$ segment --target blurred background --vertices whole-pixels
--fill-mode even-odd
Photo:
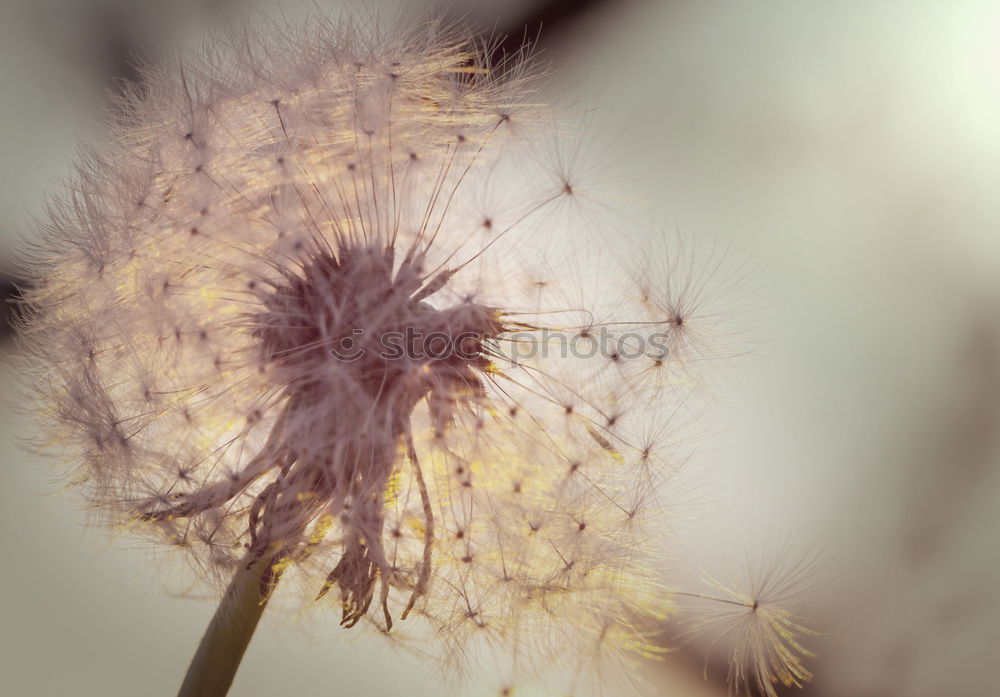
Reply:
[[[796,609],[824,634],[808,641],[816,678],[800,695],[811,697],[981,696],[996,693],[992,670],[1000,645],[1000,302],[1000,71],[1000,5],[994,2],[854,1],[589,0],[585,2],[452,0],[441,8],[519,41],[539,34],[544,56],[558,67],[547,79],[564,100],[596,105],[602,130],[616,134],[616,185],[652,204],[659,224],[709,248],[723,248],[756,268],[736,318],[752,352],[727,372],[693,462],[695,498],[678,564],[721,574],[720,560],[780,544],[793,556],[819,550],[826,562]],[[15,347],[6,329],[0,371],[0,466],[0,672],[3,695],[172,695],[214,606],[209,600],[164,598],[158,568],[130,542],[84,526],[78,498],[61,489],[56,471],[15,444],[30,428],[9,409],[15,380],[6,357]],[[67,173],[77,140],[99,143],[107,95],[138,78],[128,56],[156,58],[177,42],[192,41],[251,5],[237,0],[4,0],[0,14],[0,291],[10,298],[20,271],[9,250],[31,238],[47,192]],[[232,692],[239,695],[442,695],[432,678],[415,685],[416,661],[331,626],[296,624],[275,615],[255,638]],[[725,657],[691,643],[648,670],[654,695],[725,695]],[[301,6],[283,1],[279,10],[295,15]],[[707,653],[708,681],[700,673]]]

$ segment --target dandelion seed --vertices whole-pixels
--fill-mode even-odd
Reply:
[[[817,636],[805,620],[795,615],[791,610],[817,566],[817,557],[805,557],[789,564],[787,554],[773,554],[767,563],[758,563],[742,578],[730,578],[724,582],[707,575],[706,580],[717,594],[676,592],[678,596],[703,602],[696,615],[689,619],[687,634],[713,637],[713,645],[722,644],[729,646],[729,683],[733,694],[760,694],[777,697],[774,685],[779,683],[787,687],[801,687],[813,677],[802,661],[815,655],[801,644],[801,636]]]
[[[28,292],[25,346],[47,444],[80,469],[76,478],[107,521],[145,533],[185,555],[199,576],[229,590],[202,647],[233,629],[231,604],[242,604],[249,626],[240,637],[243,649],[273,589],[294,575],[308,602],[334,606],[345,628],[363,624],[419,647],[433,640],[455,667],[498,648],[510,661],[498,682],[501,692],[554,666],[576,679],[602,655],[653,653],[648,627],[666,610],[651,551],[657,478],[668,469],[653,416],[675,398],[676,380],[652,379],[640,332],[669,322],[678,334],[691,287],[672,301],[671,280],[644,276],[649,296],[609,288],[600,249],[562,275],[552,256],[552,284],[519,263],[551,253],[559,239],[552,222],[583,206],[591,190],[573,178],[572,159],[560,156],[552,168],[524,166],[539,159],[537,134],[565,132],[541,103],[530,64],[519,56],[491,68],[488,52],[453,27],[427,21],[412,29],[314,17],[305,26],[270,25],[228,37],[175,70],[148,70],[146,91],[127,97],[110,151],[86,154],[31,259],[37,285]],[[520,354],[546,332],[611,342],[590,355]],[[699,333],[688,330],[655,358],[660,365],[693,356]],[[243,652],[241,647],[212,678],[211,694],[223,694]],[[592,305],[565,288],[594,286]],[[603,334],[632,328],[628,342]],[[192,693],[210,688],[186,682],[181,694]],[[785,662],[785,674],[801,678],[797,664]]]

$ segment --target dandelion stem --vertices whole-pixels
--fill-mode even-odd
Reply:
[[[270,596],[270,591],[277,579],[273,560],[268,556],[263,559],[241,564],[226,590],[224,596],[209,625],[190,664],[177,697],[221,697],[227,694],[240,663]]]

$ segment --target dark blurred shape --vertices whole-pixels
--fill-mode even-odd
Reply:
[[[142,77],[135,58],[139,51],[141,36],[130,24],[121,12],[108,10],[108,8],[96,7],[95,14],[99,15],[97,23],[103,36],[103,60],[109,86],[116,92],[122,92],[130,85],[141,85]]]
[[[173,35],[178,30],[170,23],[178,17],[200,18],[205,22],[212,23],[224,18],[234,4],[231,0],[197,0],[183,3],[176,7],[167,2],[134,3],[130,0],[90,0],[79,5],[76,11],[79,24],[83,26],[82,34],[92,40],[86,45],[92,50],[99,76],[114,93],[121,93],[135,86],[141,87],[143,78],[140,65],[156,61],[171,44]]]
[[[515,55],[529,42],[537,49],[556,39],[574,21],[600,7],[609,5],[608,0],[542,0],[529,7],[527,11],[511,20],[507,25],[498,28],[497,35],[500,37],[496,44],[495,61],[502,62],[505,56]]]
[[[14,332],[13,322],[18,310],[17,302],[20,297],[19,287],[25,285],[20,281],[15,279],[8,274],[1,274],[0,279],[0,296],[2,300],[0,304],[0,314],[2,314],[2,321],[0,321],[0,342],[6,343],[12,336]]]
[[[973,507],[982,486],[988,486],[991,469],[996,463],[995,443],[997,425],[1000,421],[1000,331],[996,325],[997,306],[985,300],[967,330],[963,354],[957,364],[955,388],[957,396],[951,403],[951,408],[932,412],[933,422],[922,428],[914,428],[914,444],[910,468],[913,475],[907,482],[907,526],[903,533],[902,564],[916,573],[939,563],[948,546],[961,537],[965,511]]]

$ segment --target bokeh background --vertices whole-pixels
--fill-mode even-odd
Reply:
[[[680,231],[695,247],[720,250],[755,269],[732,313],[750,352],[728,369],[697,442],[677,566],[720,573],[721,560],[778,546],[791,556],[820,550],[825,562],[797,609],[824,633],[810,641],[816,678],[800,695],[811,697],[983,696],[995,693],[994,666],[1000,645],[1000,228],[1000,4],[973,0],[804,1],[624,0],[480,2],[453,0],[442,11],[465,15],[486,31],[535,36],[557,69],[546,79],[561,98],[595,107],[603,132],[617,134],[614,179],[655,211],[658,227]],[[56,471],[15,444],[31,428],[11,410],[15,379],[6,356],[15,348],[6,332],[0,364],[0,668],[0,695],[172,695],[214,606],[210,599],[164,597],[160,566],[131,542],[85,526],[78,498],[61,488]],[[195,41],[214,25],[244,14],[249,3],[232,0],[4,0],[0,10],[0,272],[5,295],[21,273],[9,251],[31,237],[46,195],[68,171],[76,140],[99,143],[107,94],[136,76],[127,57],[136,52],[154,60],[177,42]],[[299,624],[274,615],[256,636],[234,686],[234,696],[309,695],[398,697],[444,694],[421,663],[337,628],[336,622]],[[725,695],[723,659],[697,643],[684,646],[648,671],[655,695]],[[287,0],[279,9],[293,15],[301,6]]]

